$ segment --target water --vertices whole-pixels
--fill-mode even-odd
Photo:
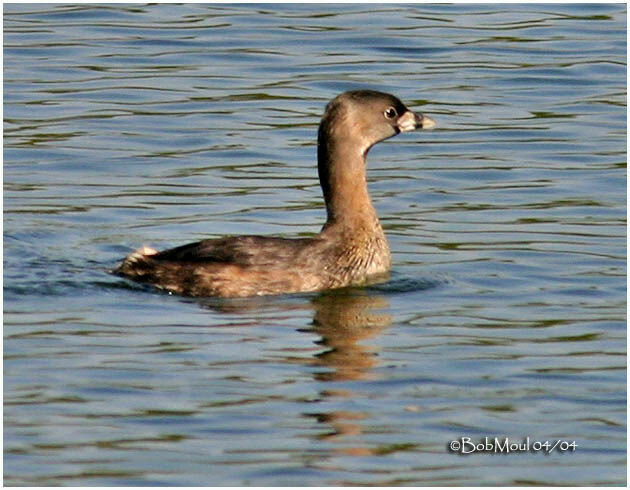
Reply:
[[[121,5],[4,5],[4,483],[10,485],[624,485],[626,472],[626,18],[625,5]],[[358,290],[233,301],[171,297],[106,274],[122,256],[144,243],[161,249],[206,237],[240,233],[304,236],[317,232],[325,217],[315,167],[315,133],[325,102],[343,90],[362,87],[389,91],[440,123],[434,132],[401,135],[372,149],[368,158],[370,189],[393,251],[394,269],[389,283]],[[479,442],[486,436],[563,442],[566,451],[459,455],[447,451],[448,442],[465,436]]]

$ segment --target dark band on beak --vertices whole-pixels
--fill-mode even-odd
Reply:
[[[399,118],[397,122],[398,129],[402,132],[412,131],[418,129],[431,129],[436,126],[436,122],[432,119],[427,116],[421,114],[417,114],[407,109]]]

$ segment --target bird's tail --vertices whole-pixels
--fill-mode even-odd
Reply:
[[[146,273],[147,267],[151,256],[157,254],[159,251],[147,246],[142,246],[127,256],[118,267],[110,271],[114,274],[134,278],[138,278],[142,276]]]

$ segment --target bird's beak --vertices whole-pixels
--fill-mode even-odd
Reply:
[[[412,131],[418,129],[431,129],[436,126],[436,122],[432,119],[425,115],[415,113],[411,111],[407,110],[399,118],[397,123],[398,127],[401,132],[405,132]]]

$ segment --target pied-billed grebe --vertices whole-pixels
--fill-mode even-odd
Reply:
[[[435,122],[428,117],[412,112],[397,98],[389,94],[366,90],[344,92],[332,100],[327,106],[318,130],[318,169],[327,211],[327,220],[319,234],[311,238],[293,239],[257,236],[238,236],[205,240],[160,252],[148,247],[142,247],[126,257],[114,273],[139,282],[148,283],[170,292],[191,296],[210,296],[237,297],[313,291],[365,284],[387,273],[390,268],[390,253],[387,241],[368,193],[366,178],[366,156],[372,145],[402,132],[435,127]]]

